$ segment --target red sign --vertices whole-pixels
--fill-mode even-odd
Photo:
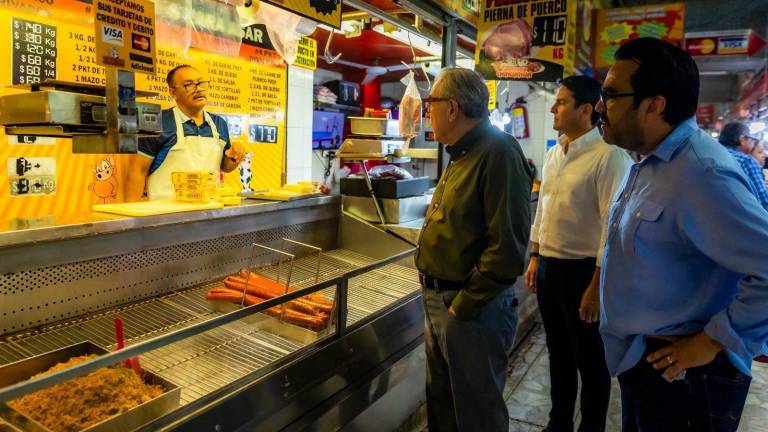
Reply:
[[[766,41],[756,34],[751,30],[738,30],[734,31],[705,33],[690,33],[686,34],[685,47],[688,53],[693,56],[735,55],[748,56],[752,56],[766,45]]]
[[[713,104],[709,104],[707,105],[701,105],[697,107],[696,115],[697,123],[702,126],[710,125],[714,122],[715,118],[715,108]]]

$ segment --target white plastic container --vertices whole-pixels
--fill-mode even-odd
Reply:
[[[350,120],[351,134],[356,135],[379,136],[385,135],[387,128],[387,118],[361,117],[349,117]]]

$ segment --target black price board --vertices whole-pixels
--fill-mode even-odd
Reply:
[[[272,144],[277,143],[278,139],[278,128],[275,126],[259,125],[253,124],[255,125],[250,125],[249,132],[249,141],[257,143],[268,143]]]
[[[534,18],[533,25],[533,35],[532,46],[562,45],[565,43],[566,33],[567,15],[559,15],[557,16],[547,16]]]
[[[56,78],[56,68],[57,46],[56,40],[57,30],[56,26],[21,19],[12,18],[12,84],[28,84]]]

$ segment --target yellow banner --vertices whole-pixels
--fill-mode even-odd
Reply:
[[[250,154],[239,168],[223,177],[225,185],[243,189],[272,189],[281,187],[284,169],[286,94],[287,70],[277,53],[244,45],[238,57],[229,57],[192,49],[185,54],[175,47],[157,46],[157,71],[155,75],[137,74],[136,80],[137,89],[160,93],[156,101],[166,108],[173,106],[164,77],[173,66],[190,63],[212,80],[208,95],[208,111],[225,117],[232,140],[239,140]],[[0,127],[0,160],[7,168],[0,171],[0,206],[3,210],[3,219],[28,218],[90,212],[92,204],[121,202],[131,155],[72,154],[72,140],[51,138],[6,136]],[[75,13],[63,15],[69,19],[59,22],[56,11],[10,10],[0,8],[0,28],[11,29],[17,26],[16,32],[0,32],[0,58],[13,59],[13,67],[0,68],[0,96],[22,91],[7,86],[14,84],[37,82],[50,78],[77,83],[104,85],[104,68],[96,63],[94,24],[80,23]],[[25,226],[23,221],[14,221],[15,226]]]
[[[317,70],[317,40],[305,36],[300,39],[297,53],[297,57],[293,65],[302,67],[311,70]]]
[[[619,46],[626,41],[640,37],[653,37],[665,40],[679,46],[684,42],[684,25],[685,3],[669,3],[664,4],[598,10],[597,15],[596,29],[597,35],[594,63],[596,68],[607,67],[614,63],[613,57]]]
[[[494,80],[487,80],[486,82],[489,92],[489,100],[488,109],[491,111],[496,108],[496,102],[497,82]]]
[[[574,33],[568,29],[576,14],[576,0],[558,0],[522,2],[511,0],[482,0],[478,30],[478,42],[475,55],[476,70],[487,79],[512,80],[555,81],[572,72]]]
[[[265,2],[321,23],[340,29],[341,23],[342,0],[262,0]]]
[[[94,0],[94,16],[96,52],[96,63],[103,66],[111,65],[123,69],[146,74],[156,74],[155,17],[154,1],[145,0]]]

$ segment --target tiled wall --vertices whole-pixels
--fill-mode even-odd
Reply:
[[[312,176],[312,161],[313,155],[311,146],[312,132],[313,88],[313,71],[299,67],[289,66],[288,77],[287,140],[287,154],[286,179],[287,183],[294,183],[301,180],[310,180]]]

